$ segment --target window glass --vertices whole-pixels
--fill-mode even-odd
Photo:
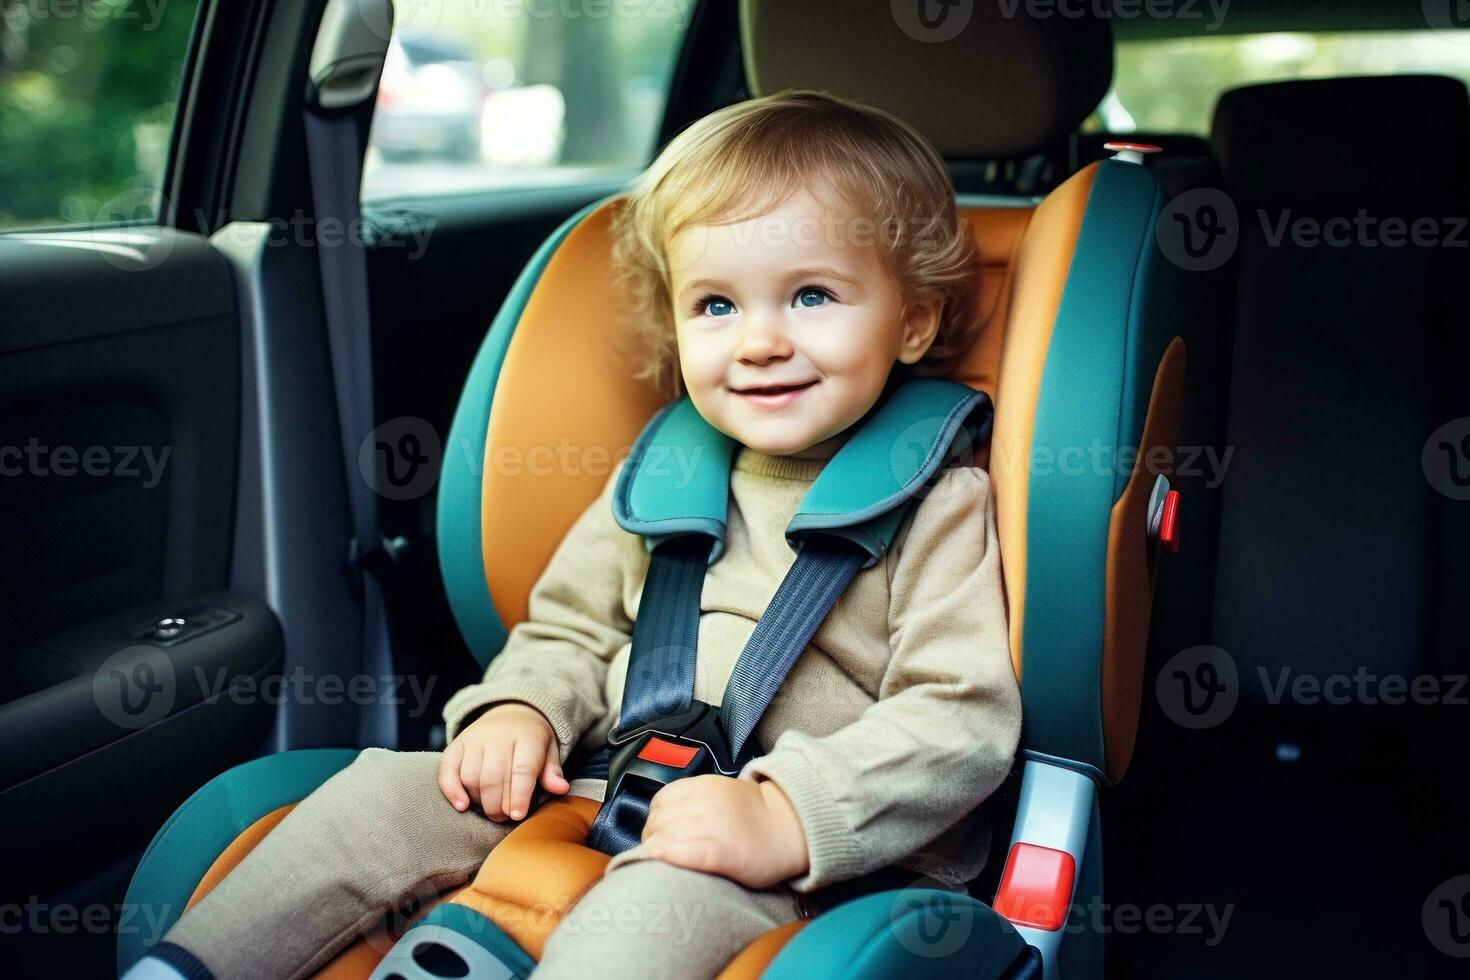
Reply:
[[[0,229],[94,224],[156,219],[169,149],[179,84],[198,0],[0,0],[0,205]]]
[[[678,51],[694,0],[394,0],[395,26],[384,66],[363,180],[363,200],[543,184],[563,184],[641,170],[651,156]]]
[[[1121,41],[1117,46],[1114,87],[1086,128],[1113,132],[1148,131],[1208,133],[1217,97],[1227,89],[1259,82],[1354,75],[1421,73],[1444,74],[1470,82],[1470,32],[1440,31],[1386,31],[1329,33],[1279,33],[1225,36],[1216,35],[1158,40]]]

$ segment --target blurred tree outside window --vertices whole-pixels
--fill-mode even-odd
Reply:
[[[395,26],[380,86],[361,193],[364,200],[577,182],[639,172],[651,158],[675,63],[695,0],[394,0]]]
[[[1120,42],[1117,46],[1113,89],[1085,128],[1091,131],[1126,132],[1133,130],[1208,134],[1217,97],[1230,88],[1261,82],[1359,75],[1439,73],[1470,82],[1470,32],[1411,31],[1329,33],[1278,33],[1247,35],[1216,35]]]
[[[0,230],[156,219],[167,160],[182,68],[199,0],[0,0],[0,211]]]

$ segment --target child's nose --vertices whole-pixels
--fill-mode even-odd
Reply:
[[[743,317],[735,357],[742,362],[760,364],[772,360],[789,357],[792,352],[792,345],[777,316],[756,314]]]

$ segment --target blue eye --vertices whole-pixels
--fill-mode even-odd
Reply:
[[[721,296],[711,295],[700,299],[695,305],[696,313],[705,313],[709,315],[719,317],[731,315],[735,310],[732,302]]]
[[[797,300],[802,306],[810,308],[826,305],[827,300],[831,298],[829,293],[823,289],[815,287],[804,287],[797,295]]]

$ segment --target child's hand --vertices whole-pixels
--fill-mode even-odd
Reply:
[[[549,722],[539,710],[526,703],[508,702],[493,707],[463,729],[443,753],[439,770],[439,785],[447,801],[463,813],[472,803],[479,805],[490,820],[520,819],[526,814],[538,780],[552,794],[564,794],[570,788],[560,765],[559,742]]]
[[[715,774],[679,778],[654,794],[642,837],[656,858],[680,866],[722,875],[752,888],[763,889],[808,871],[809,863],[805,835],[793,805],[774,782],[746,780]]]

